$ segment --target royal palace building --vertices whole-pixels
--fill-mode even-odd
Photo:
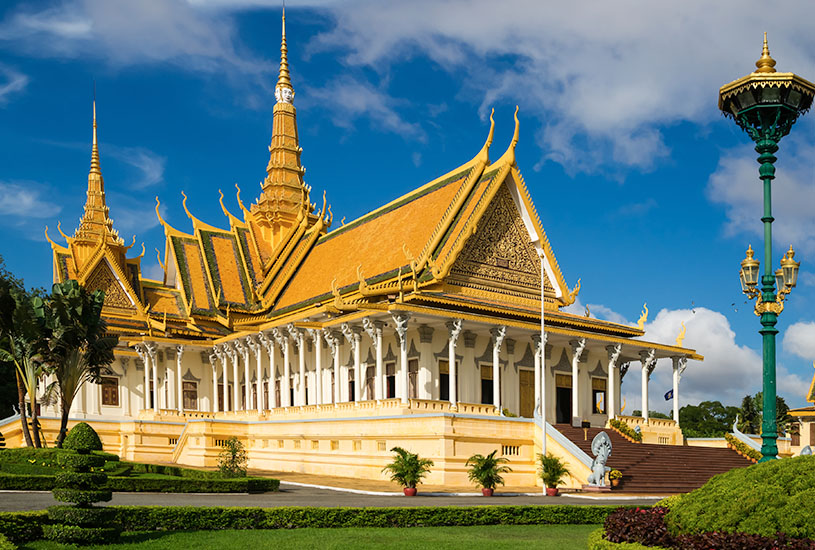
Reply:
[[[465,461],[470,455],[499,449],[513,464],[508,484],[535,484],[535,456],[543,447],[569,461],[578,486],[590,473],[585,454],[557,428],[585,424],[600,428],[623,413],[619,386],[626,374],[648,404],[648,380],[659,359],[670,359],[674,378],[674,410],[678,410],[680,376],[688,361],[703,358],[681,343],[651,343],[644,331],[645,314],[636,327],[565,312],[579,292],[579,282],[570,290],[514,157],[519,134],[517,111],[513,139],[504,152],[493,153],[493,119],[484,145],[465,163],[354,221],[337,226],[325,196],[313,203],[312,188],[304,182],[293,86],[288,72],[285,18],[268,166],[257,200],[246,206],[237,193],[240,212],[230,213],[220,198],[225,220],[215,226],[203,222],[184,206],[191,224],[174,228],[158,215],[166,236],[162,280],[146,279],[141,270],[142,259],[119,237],[108,210],[97,142],[94,106],[92,157],[84,213],[74,235],[51,241],[55,282],[75,278],[89,290],[105,290],[104,316],[110,330],[121,338],[114,362],[100,384],[85,384],[70,416],[93,423],[108,449],[130,459],[212,467],[223,441],[235,435],[246,444],[251,468],[379,479],[395,444],[414,450],[436,462],[427,483],[466,483]],[[682,444],[676,421],[649,419],[645,405],[643,418],[630,419],[655,443]],[[43,430],[57,429],[57,408],[43,409]]]

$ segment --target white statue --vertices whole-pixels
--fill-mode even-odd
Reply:
[[[605,477],[607,472],[612,468],[606,467],[606,463],[611,453],[612,445],[610,438],[605,432],[599,432],[592,441],[591,449],[595,457],[593,460],[591,468],[592,472],[588,478],[588,484],[593,486],[606,487]]]

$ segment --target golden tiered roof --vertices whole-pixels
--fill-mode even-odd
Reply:
[[[167,338],[181,341],[217,339],[235,333],[307,318],[316,321],[386,309],[395,303],[406,310],[433,312],[526,327],[541,321],[541,252],[544,258],[543,295],[546,320],[553,329],[589,332],[622,339],[643,335],[640,329],[565,313],[561,308],[574,302],[579,286],[569,291],[514,157],[520,129],[516,108],[514,137],[505,152],[494,162],[489,161],[495,126],[492,114],[486,142],[471,160],[356,220],[329,231],[333,218],[324,193],[320,211],[310,201],[310,188],[304,181],[286,39],[284,14],[282,29],[280,69],[276,87],[270,157],[257,201],[247,209],[236,190],[241,216],[231,214],[220,200],[229,229],[212,226],[196,218],[182,201],[193,228],[186,232],[169,225],[161,216],[157,197],[156,213],[165,233],[163,281],[146,280],[140,272],[141,256],[125,259],[126,249],[113,228],[105,205],[94,118],[94,136],[85,215],[67,247],[53,243],[55,281],[73,278],[106,291],[105,312],[112,330],[133,337]]]

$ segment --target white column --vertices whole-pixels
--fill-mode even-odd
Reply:
[[[539,334],[533,334],[532,339],[534,359],[534,401],[536,409],[536,414],[540,414],[544,418],[541,396],[542,395],[541,388],[542,360],[540,351],[541,345],[541,339]]]
[[[245,404],[241,404],[240,400],[235,402],[235,410],[247,410],[249,407],[250,392],[249,381],[249,349],[242,340],[234,340],[233,343],[236,355],[233,359],[235,367],[235,380],[234,393],[236,400],[240,397],[240,388],[238,382],[238,372],[237,367],[240,361],[243,360],[244,368],[244,380]]]
[[[212,393],[210,405],[210,412],[218,412],[217,397],[218,390],[217,377],[217,361],[218,357],[213,349],[209,354],[209,359],[212,369]]]
[[[447,322],[446,325],[450,333],[448,343],[448,364],[449,400],[452,407],[457,408],[458,397],[457,392],[457,381],[456,358],[455,350],[457,340],[462,330],[462,325],[463,321],[460,319],[456,319]]]
[[[679,427],[679,410],[680,406],[679,399],[679,383],[682,375],[687,365],[687,357],[672,357],[673,367],[673,418],[676,423],[677,427]]]
[[[305,353],[304,338],[303,331],[294,326],[292,323],[288,323],[286,329],[298,353],[298,364],[299,382],[296,386],[295,406],[302,406],[306,405],[306,395],[305,391],[306,387],[305,374]]]
[[[317,405],[322,405],[324,401],[322,386],[322,378],[323,374],[322,367],[322,332],[316,328],[310,331],[315,349],[315,401]]]
[[[642,376],[642,406],[642,417],[645,423],[648,423],[649,419],[649,407],[648,384],[651,373],[656,364],[655,355],[655,349],[651,349],[650,351],[642,350],[639,354],[641,358],[641,362],[642,368],[641,372]]]
[[[397,314],[391,313],[395,324],[395,329],[400,345],[400,374],[401,384],[400,393],[401,403],[406,404],[409,402],[408,394],[409,388],[407,348],[408,343],[407,330],[407,326],[410,315],[407,313],[401,313]]]
[[[144,367],[144,387],[142,403],[142,410],[146,410],[148,408],[149,400],[149,358],[147,355],[146,349],[141,345],[136,345],[135,349]]]
[[[502,412],[501,403],[500,364],[500,360],[499,356],[501,347],[506,334],[506,326],[492,328],[490,332],[492,336],[493,350],[493,403],[500,414]]]
[[[158,412],[159,390],[157,371],[157,345],[149,341],[146,346],[151,365],[153,388],[153,394],[152,407],[154,412]],[[149,385],[148,387],[148,396],[149,394]]]
[[[609,421],[616,417],[616,393],[615,389],[616,379],[615,372],[618,366],[619,356],[620,358],[622,343],[617,343],[619,344],[606,346],[609,361],[608,365],[607,400],[607,409]]]
[[[372,340],[375,351],[376,361],[374,391],[374,399],[379,400],[383,399],[384,395],[384,382],[383,361],[382,336],[382,331],[384,324],[382,321],[372,321],[367,317],[363,319],[363,327]]]
[[[234,341],[230,344],[224,344],[226,350],[232,364],[232,380],[233,384],[232,395],[233,399],[232,406],[230,409],[234,413],[240,409],[239,392],[239,377],[238,373],[239,361],[239,353]]]
[[[177,361],[176,370],[176,390],[177,409],[179,413],[183,413],[184,407],[183,409],[182,368],[182,357],[185,349],[183,345],[176,345],[176,357]]]
[[[279,406],[287,407],[292,406],[291,402],[290,385],[291,370],[290,363],[290,350],[289,339],[285,336],[278,329],[274,329],[273,334],[281,348],[283,353],[283,362],[284,362],[280,389],[281,397],[281,402]]]
[[[221,345],[216,348],[216,353],[221,363],[222,373],[222,380],[223,386],[220,394],[222,401],[221,411],[225,412],[229,411],[228,392],[228,381],[229,381],[227,364],[228,354],[228,350],[225,345]]]
[[[247,393],[248,391],[247,401],[250,409],[260,412],[262,409],[263,398],[262,391],[262,355],[261,346],[257,337],[249,335],[246,339],[246,345],[252,353],[256,360],[256,382],[255,391],[253,394],[247,378]]]
[[[332,358],[332,368],[334,380],[334,392],[331,396],[331,401],[336,404],[340,401],[339,366],[339,338],[336,332],[324,327],[322,333],[328,345]]]
[[[269,358],[270,369],[268,387],[268,401],[269,409],[273,409],[279,406],[277,399],[275,390],[276,380],[276,362],[275,341],[274,336],[270,337],[266,334],[262,332],[258,334],[258,340],[265,349]]]
[[[574,425],[576,420],[580,420],[579,395],[579,386],[578,388],[579,374],[578,369],[581,356],[585,348],[586,342],[585,338],[580,338],[582,339],[571,341],[570,344],[573,352],[572,361],[572,424]]]

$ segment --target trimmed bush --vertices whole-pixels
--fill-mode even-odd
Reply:
[[[97,490],[92,490],[72,488],[54,488],[52,492],[55,500],[62,502],[66,502],[73,503],[80,506],[88,506],[96,502],[109,502],[112,498],[112,494],[110,490],[103,489]]]
[[[4,535],[0,534],[0,550],[16,550],[16,545],[15,545],[7,539]]]
[[[66,505],[50,506],[47,511],[49,520],[55,523],[64,523],[74,525],[92,525],[97,522],[103,524],[109,523],[115,520],[117,515],[116,509],[111,507],[97,508],[84,508]]]
[[[120,533],[120,529],[116,527],[96,527],[80,526],[64,524],[43,525],[43,533],[46,539],[65,544],[75,544],[79,545],[100,544],[115,542],[119,537]]]
[[[103,448],[100,438],[93,428],[87,422],[82,422],[75,425],[68,433],[63,442],[63,448],[74,450],[84,449],[101,451]]]
[[[758,451],[750,447],[730,433],[726,433],[725,436],[726,441],[739,452],[756,462],[760,460],[763,455]]]
[[[668,512],[668,508],[656,507],[652,508],[618,509],[605,519],[605,538],[612,542],[629,542],[638,543],[648,546],[670,546],[673,541],[664,520],[664,516]]]
[[[217,478],[203,479],[181,477],[175,478],[155,478],[121,477],[108,476],[107,480],[102,487],[111,491],[122,492],[154,492],[177,493],[258,493],[278,491],[280,480],[267,478],[251,478],[229,479]],[[56,476],[0,475],[0,490],[52,491],[56,486]]]
[[[89,473],[67,472],[63,472],[55,475],[55,486],[60,487],[72,487],[78,489],[93,489],[104,486],[108,477],[103,473]]]
[[[37,491],[49,491],[53,489],[55,485],[55,476],[51,475],[47,476],[43,475],[22,475],[0,474],[0,490]]]
[[[713,477],[702,487],[684,496],[673,507],[665,519],[670,530],[674,535],[703,533],[719,531],[733,533],[737,532],[774,537],[779,531],[792,537],[815,539],[815,480],[815,456],[804,456],[764,462],[744,468],[738,468]]]
[[[637,543],[626,543],[628,542],[619,543],[611,542],[604,538],[604,529],[600,528],[592,532],[589,536],[587,546],[588,550],[667,550],[662,547],[650,547]]]
[[[59,463],[67,469],[79,471],[87,471],[91,468],[103,468],[106,462],[104,457],[98,456],[94,454],[87,454],[67,453],[59,457]]]
[[[42,526],[48,517],[46,511],[35,511],[31,512],[0,512],[0,533],[13,543],[19,544],[35,540],[42,538]]]
[[[623,435],[628,437],[638,442],[642,442],[642,435],[630,427],[626,422],[616,419],[609,420],[609,425],[614,429]]]

